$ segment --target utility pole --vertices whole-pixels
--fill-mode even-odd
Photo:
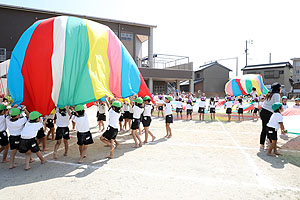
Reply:
[[[247,46],[248,42],[246,39],[246,47],[245,51],[246,57],[246,65],[244,66],[247,66],[247,60],[248,50]]]

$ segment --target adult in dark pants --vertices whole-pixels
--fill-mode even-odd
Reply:
[[[266,126],[270,119],[272,114],[273,114],[272,105],[277,102],[280,102],[280,98],[281,86],[279,83],[273,83],[271,87],[271,91],[266,95],[265,100],[263,104],[262,109],[260,113],[260,115],[262,122],[262,129],[260,137],[260,148],[263,149],[264,149],[264,145],[267,133],[267,126]]]

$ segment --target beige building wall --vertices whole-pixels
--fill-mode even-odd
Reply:
[[[300,58],[295,58],[291,59],[293,62],[293,68],[294,66],[293,71],[293,78],[294,82],[300,82]]]

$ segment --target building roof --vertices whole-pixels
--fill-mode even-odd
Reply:
[[[102,21],[114,23],[124,24],[136,26],[143,27],[154,28],[158,27],[156,25],[152,25],[139,23],[124,21],[112,19],[96,17],[94,16],[83,15],[71,13],[61,12],[52,11],[39,9],[30,8],[18,6],[8,5],[4,4],[0,4],[0,8],[5,8],[9,9],[26,11],[31,12],[42,13],[59,15],[63,15],[74,16],[83,18],[87,18],[89,19]]]
[[[216,61],[214,62],[200,66],[195,72],[201,71],[213,66],[217,65],[217,66],[227,69],[228,71],[232,71],[232,70],[220,64]]]
[[[187,81],[183,81],[181,84],[180,82],[180,86],[189,85],[189,80],[185,80]],[[203,82],[204,78],[202,78],[194,80],[194,84],[201,82]]]
[[[265,64],[253,65],[249,65],[245,66],[242,70],[244,71],[245,70],[262,69],[275,68],[279,68],[286,67],[293,68],[293,66],[288,62],[281,62],[277,63],[273,63]]]

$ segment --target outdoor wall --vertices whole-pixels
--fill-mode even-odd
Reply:
[[[189,62],[189,63],[182,64],[170,67],[166,67],[169,69],[185,70],[189,70],[192,71],[193,69],[193,62]]]
[[[205,93],[209,93],[209,92],[213,93],[224,94],[225,85],[228,81],[229,79],[229,70],[223,67],[221,67],[217,65],[206,68],[206,69],[203,70],[203,75],[204,79],[203,86],[203,90]]]

